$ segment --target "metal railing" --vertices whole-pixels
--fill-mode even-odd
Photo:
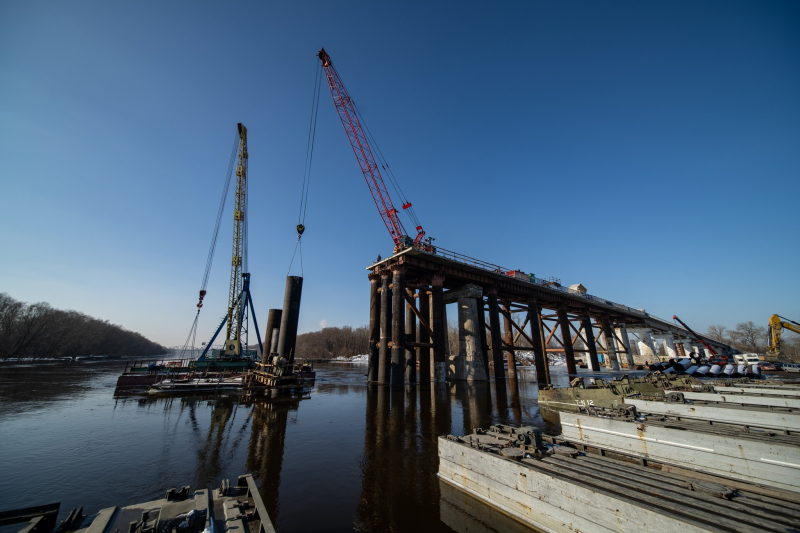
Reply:
[[[651,315],[641,310],[636,309],[573,289],[562,286],[559,278],[552,277],[548,278],[538,278],[532,274],[528,275],[528,279],[507,274],[518,271],[509,269],[462,254],[424,243],[416,243],[412,245],[415,250],[440,257],[511,278],[519,282],[542,286],[582,298],[644,317],[650,317],[667,322],[663,319]]]

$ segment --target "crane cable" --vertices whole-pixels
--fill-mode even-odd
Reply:
[[[371,132],[366,122],[355,101],[351,95],[350,99],[358,117],[372,143],[375,147],[377,151],[377,161],[387,173],[390,182],[401,200],[404,212],[406,211],[415,228],[420,227],[421,225],[412,205],[408,200],[399,184],[399,182],[394,175],[375,138]],[[340,80],[346,92],[350,94],[344,82]]]
[[[199,316],[205,295],[211,268],[215,254],[215,250],[224,209],[233,173],[233,169],[238,153],[239,138],[238,133],[235,137],[228,168],[223,188],[214,229],[212,234],[212,238],[207,258],[206,266],[199,293],[199,300],[197,306],[197,312],[186,341],[181,351],[181,358],[189,348],[190,343],[194,351]]]
[[[301,237],[305,230],[305,219],[307,212],[308,198],[315,140],[316,126],[317,124],[319,100],[322,78],[322,67],[320,62],[315,60],[316,67],[314,89],[312,97],[311,113],[307,143],[307,149],[300,203],[297,228],[298,235],[296,245],[290,262],[288,274],[291,270],[294,259],[299,249],[300,252],[299,259],[300,260],[301,278],[303,275],[303,269]]]

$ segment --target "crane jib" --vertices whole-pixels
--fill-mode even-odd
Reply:
[[[394,242],[396,248],[407,248],[412,242],[399,218],[383,179],[366,134],[358,117],[358,112],[336,70],[333,65],[329,55],[322,49],[318,54],[322,64],[334,104],[352,148],[379,213]],[[413,242],[420,242],[425,234],[420,224],[416,224],[417,236]],[[411,207],[411,202],[405,202],[402,206],[405,211]],[[411,219],[417,222],[413,215]]]

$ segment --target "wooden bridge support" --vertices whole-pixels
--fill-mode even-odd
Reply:
[[[486,333],[485,310],[485,302],[482,296],[477,299],[478,326],[480,337],[481,349],[482,349],[485,374],[488,380],[490,374],[490,370],[489,360],[490,356]]]

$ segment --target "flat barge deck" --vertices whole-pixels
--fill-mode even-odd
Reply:
[[[495,426],[489,431],[462,437],[439,437],[439,479],[485,502],[527,525],[548,532],[602,531],[691,532],[788,532],[800,529],[800,496],[795,493],[688,471],[677,473],[658,468],[657,464],[640,465],[624,457],[582,452],[564,440],[548,439],[532,428],[514,428]]]

